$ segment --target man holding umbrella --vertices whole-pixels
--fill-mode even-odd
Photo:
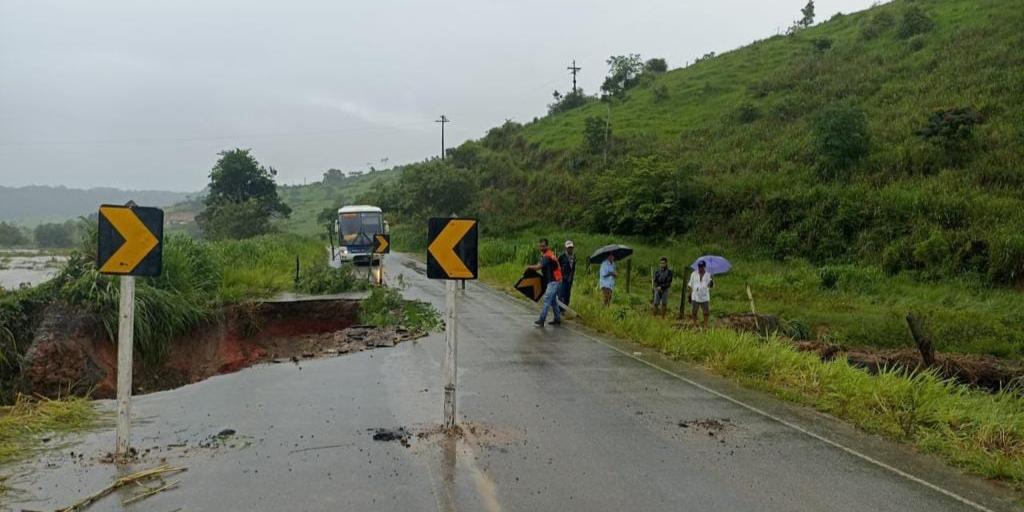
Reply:
[[[615,264],[616,260],[621,260],[628,257],[633,253],[633,249],[625,245],[611,244],[597,249],[590,257],[588,262],[600,265],[599,276],[599,286],[602,292],[605,307],[610,305],[615,284],[615,280],[618,275]]]
[[[534,324],[540,327],[544,327],[549,309],[553,310],[554,318],[551,325],[561,325],[561,310],[558,304],[558,298],[560,283],[563,278],[558,259],[548,245],[547,238],[541,238],[538,247],[541,256],[537,264],[528,266],[527,269],[537,271],[542,274],[542,279],[545,284],[545,293],[543,297],[543,304],[539,319]]]

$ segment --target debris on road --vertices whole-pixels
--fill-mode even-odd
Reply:
[[[77,512],[83,510],[122,487],[134,484],[145,487],[143,482],[153,479],[160,479],[161,486],[144,492],[131,498],[122,504],[125,505],[177,487],[178,481],[166,485],[163,481],[163,476],[179,473],[187,470],[187,467],[174,467],[167,464],[153,468],[133,473],[119,478],[107,487],[65,508],[57,510],[60,512]]]

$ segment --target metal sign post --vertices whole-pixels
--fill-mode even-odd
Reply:
[[[457,286],[455,280],[449,280],[445,282],[446,290],[445,333],[446,346],[444,364],[445,385],[444,390],[443,425],[447,430],[455,426],[457,371]]]
[[[120,288],[118,326],[116,445],[115,456],[117,461],[123,461],[130,457],[131,451],[130,425],[133,376],[133,360],[135,301],[135,276],[158,276],[162,271],[163,211],[156,208],[138,207],[130,201],[126,206],[102,205],[99,210],[97,264],[100,273],[120,276]]]
[[[452,218],[431,218],[428,223],[427,275],[430,279],[445,279],[445,339],[446,343],[443,369],[445,382],[444,389],[443,424],[446,429],[454,427],[456,419],[457,361],[458,334],[457,330],[458,290],[457,280],[477,279],[478,253],[477,248],[478,232],[476,219]]]
[[[378,286],[384,286],[384,260],[386,254],[390,253],[390,234],[381,234],[377,233],[374,237],[372,253],[380,256],[378,268]],[[372,256],[371,258],[371,267],[372,265]]]
[[[116,447],[115,455],[120,459],[127,457],[130,451],[130,416],[133,375],[133,345],[134,323],[135,289],[135,276],[120,276],[120,294],[118,335],[117,394]]]

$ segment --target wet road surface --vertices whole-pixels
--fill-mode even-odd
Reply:
[[[122,471],[140,470],[166,461],[188,467],[178,488],[124,508],[120,500],[139,491],[132,488],[101,501],[88,510],[219,511],[454,511],[634,510],[641,511],[934,511],[1012,510],[1007,494],[986,482],[961,476],[929,458],[861,434],[830,418],[762,396],[644,350],[572,327],[537,329],[534,308],[472,282],[461,299],[458,414],[469,433],[458,440],[430,434],[441,420],[443,333],[402,345],[340,357],[255,367],[170,391],[138,397],[134,403],[133,445],[145,453],[142,461]],[[26,491],[4,505],[10,509],[54,510],[108,485],[119,473],[116,466],[95,462],[114,445],[113,428],[76,437],[75,445],[56,450],[15,468],[15,485]],[[393,254],[386,265],[390,283],[401,273],[407,296],[443,305],[443,283],[426,281],[420,265]],[[378,429],[404,428],[411,434],[406,442],[373,440]],[[238,433],[211,447],[197,446],[225,428]]]

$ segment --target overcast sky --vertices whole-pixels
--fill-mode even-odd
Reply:
[[[580,83],[587,92],[596,91],[607,69],[604,60],[611,54],[640,53],[644,58],[665,57],[673,69],[709,51],[722,52],[776,33],[798,17],[805,0],[543,0],[493,1],[301,0],[277,1],[0,0],[0,185],[17,186],[32,184],[194,191],[202,188],[218,151],[234,147],[252,148],[258,160],[279,170],[279,181],[290,184],[316,180],[328,167],[357,171],[388,157],[390,165],[420,160],[440,151],[438,116],[444,112],[453,122],[446,127],[449,146],[481,136],[486,129],[509,119],[527,121],[544,113],[553,89],[569,89],[568,66],[574,57],[581,68]],[[818,0],[818,19],[867,8],[872,0]]]

